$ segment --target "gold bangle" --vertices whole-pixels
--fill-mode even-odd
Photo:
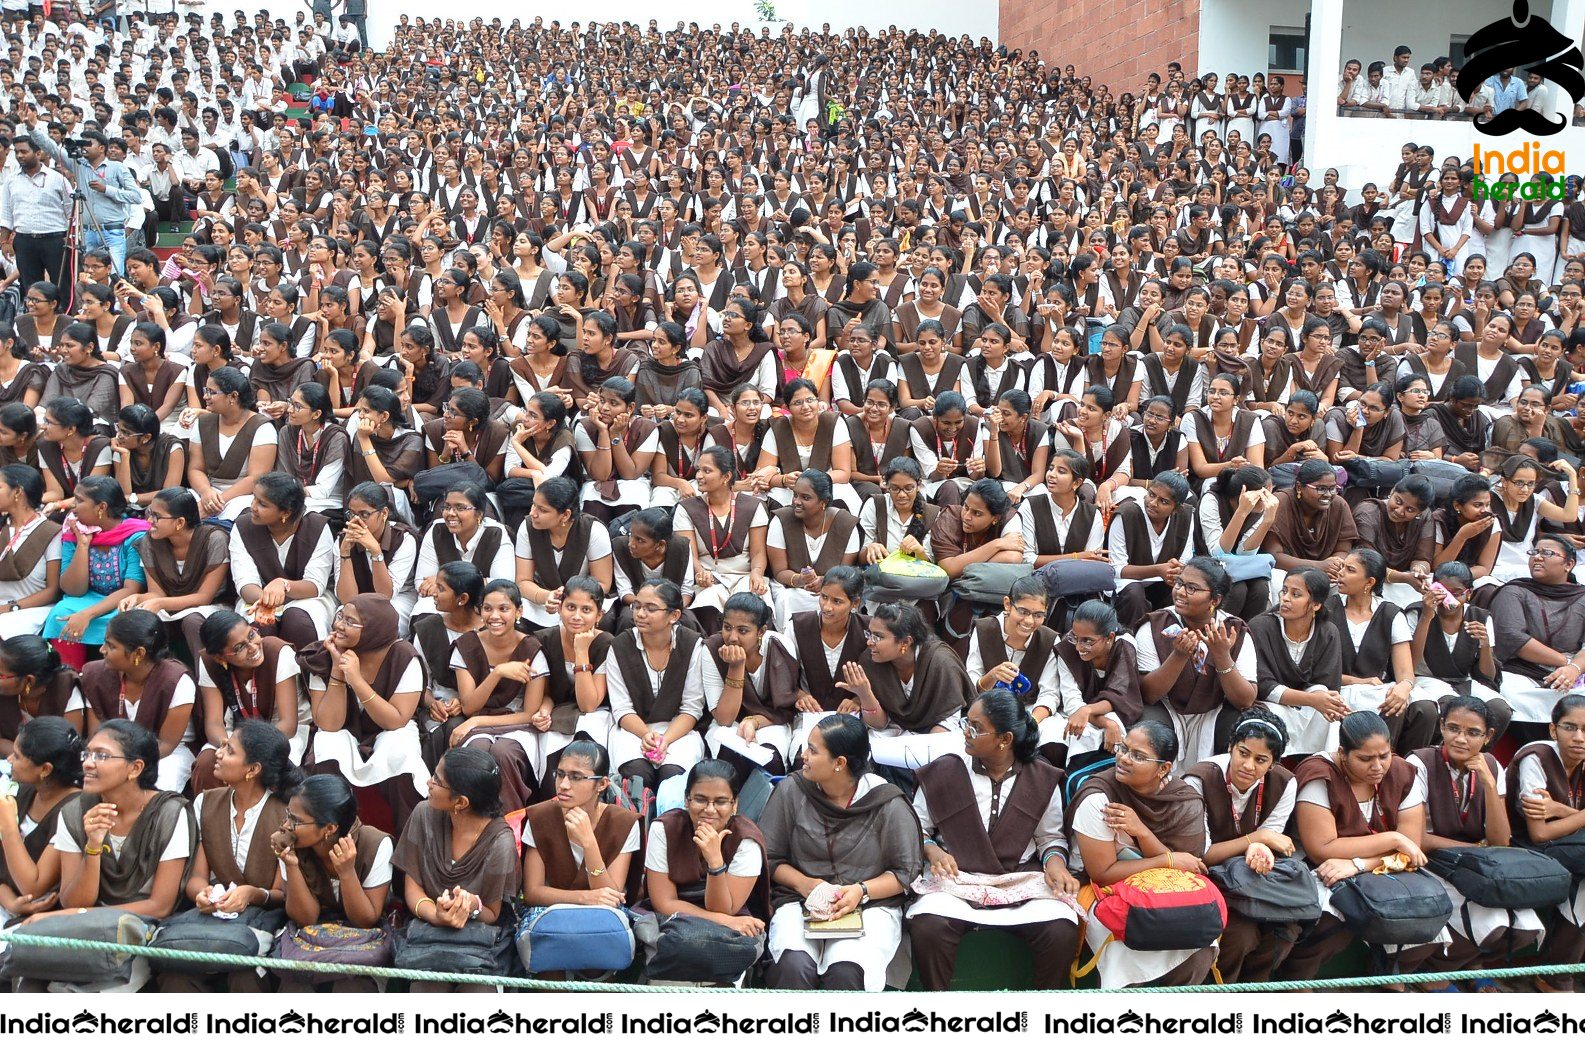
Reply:
[[[85,846],[83,853],[87,856],[92,856],[96,857],[109,852],[109,848],[108,844],[102,844],[97,848]]]
[[[1175,870],[1175,865],[1173,861],[1171,851],[1169,851],[1163,856],[1167,863],[1167,868]]]
[[[728,688],[742,688],[746,682],[743,678],[724,678],[724,686]]]
[[[597,878],[605,874],[608,868],[604,867],[601,867],[597,869],[590,869],[586,867],[585,871],[589,878]]]
[[[426,896],[419,899],[415,904],[413,908],[413,912],[416,918],[420,906],[424,903],[436,904],[435,903],[434,899]]]

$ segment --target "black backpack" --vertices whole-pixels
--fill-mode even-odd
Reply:
[[[1330,901],[1347,928],[1366,943],[1383,945],[1417,945],[1433,941],[1451,917],[1454,908],[1446,892],[1434,876],[1420,870],[1388,874],[1363,873],[1350,877],[1332,888]]]
[[[1229,910],[1257,923],[1309,923],[1319,919],[1323,912],[1317,880],[1305,863],[1293,858],[1277,858],[1270,874],[1257,874],[1240,854],[1208,868],[1208,876],[1222,891]]]
[[[1445,879],[1473,904],[1489,907],[1507,909],[1541,909],[1562,903],[1570,894],[1574,876],[1559,860],[1529,849],[1513,847],[1471,847],[1429,851],[1427,869]]]
[[[1559,863],[1576,877],[1585,877],[1585,831],[1578,831],[1565,837],[1545,843],[1532,843],[1530,848]]]

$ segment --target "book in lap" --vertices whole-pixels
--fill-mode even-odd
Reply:
[[[864,932],[862,910],[856,910],[846,915],[832,920],[815,920],[805,917],[805,937],[810,940],[830,940],[860,938]]]

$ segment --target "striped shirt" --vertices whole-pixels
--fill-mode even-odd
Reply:
[[[25,235],[56,234],[66,231],[71,203],[71,188],[66,178],[53,168],[42,166],[32,175],[19,171],[6,178],[0,186],[0,227]]]

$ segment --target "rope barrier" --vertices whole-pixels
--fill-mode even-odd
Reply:
[[[452,973],[347,964],[330,964],[265,957],[215,954],[132,944],[120,944],[70,938],[54,938],[14,931],[0,933],[0,941],[20,945],[214,964],[216,968],[265,969],[333,976],[350,976],[464,984],[480,984],[538,992],[616,992],[646,994],[704,991],[714,993],[779,993],[791,990],[758,988],[671,986]],[[1095,993],[1252,993],[1333,990],[1460,981],[1474,979],[1520,979],[1568,974],[1585,974],[1585,963],[1500,968],[1479,971],[1365,975],[1295,981],[1272,981],[1222,985],[1104,989],[1059,989],[1056,994]]]

